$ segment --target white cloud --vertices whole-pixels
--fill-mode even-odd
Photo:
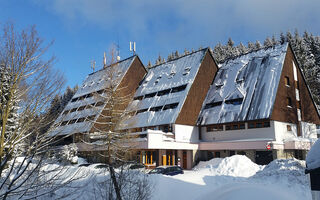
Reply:
[[[124,32],[131,37],[143,40],[153,40],[161,45],[171,44],[175,46],[183,43],[185,47],[208,43],[219,41],[224,42],[230,36],[239,40],[251,39],[249,40],[263,39],[266,35],[279,34],[280,31],[294,30],[297,27],[300,32],[306,29],[315,33],[320,33],[320,28],[319,24],[320,20],[320,1],[314,0],[269,0],[265,1],[249,0],[226,0],[222,1],[212,0],[200,0],[196,1],[176,0],[164,0],[160,1],[140,0],[131,1],[129,0],[55,0],[49,5],[44,5],[67,21],[71,21],[74,25],[95,24],[106,30],[118,29],[120,32]]]

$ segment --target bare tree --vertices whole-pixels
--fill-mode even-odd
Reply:
[[[107,86],[104,91],[104,95],[95,94],[98,99],[102,98],[105,103],[104,107],[94,125],[95,132],[87,134],[92,139],[86,141],[94,142],[95,146],[100,150],[103,149],[101,155],[105,158],[110,176],[110,181],[106,181],[106,183],[113,183],[108,187],[111,188],[108,199],[112,199],[114,193],[117,200],[125,199],[147,199],[148,197],[147,193],[151,191],[151,186],[145,177],[145,174],[140,176],[139,175],[135,176],[124,167],[126,164],[130,163],[130,158],[135,150],[132,142],[133,136],[126,131],[120,131],[125,129],[123,122],[126,118],[130,117],[132,113],[125,109],[133,97],[133,92],[128,90],[126,86],[120,84],[119,68],[117,66],[114,62],[114,51],[111,51],[111,60],[109,65],[105,65],[107,76]],[[128,185],[134,182],[135,187],[130,188],[135,188],[139,195],[134,198],[132,194],[128,195],[129,188]]]
[[[63,180],[63,184],[56,182],[61,175],[62,168],[58,167],[54,170],[43,172],[41,169],[46,152],[49,146],[54,139],[49,137],[45,134],[40,134],[43,127],[50,123],[41,115],[47,108],[49,104],[62,86],[64,81],[62,75],[51,68],[56,58],[43,59],[51,43],[45,46],[43,41],[38,35],[34,26],[30,27],[19,32],[16,31],[13,24],[7,23],[4,27],[0,37],[0,74],[1,78],[0,83],[0,145],[0,198],[5,199],[9,197],[21,198],[23,196],[27,196],[31,198],[47,194],[49,190],[40,190],[52,184],[50,191],[54,191],[59,184],[63,185],[71,181],[71,179]],[[50,173],[50,178],[43,178]]]

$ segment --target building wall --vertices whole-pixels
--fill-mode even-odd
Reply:
[[[276,136],[276,141],[281,142],[284,140],[292,139],[297,138],[297,124],[290,123],[284,122],[274,121],[274,125]],[[291,126],[291,130],[292,131],[288,130],[287,126]]]
[[[199,142],[199,134],[198,130],[199,130],[197,126],[182,125],[178,124],[174,124],[173,127],[174,132],[175,136],[175,140],[178,142],[186,142],[195,143]]]
[[[195,126],[201,109],[201,108],[211,84],[214,79],[216,73],[218,69],[210,52],[207,50],[206,54],[199,68],[198,72],[190,89],[181,110],[175,122],[177,124],[182,124]]]
[[[207,131],[206,127],[201,127],[202,139],[202,141],[208,142],[212,141],[223,141],[253,139],[275,139],[275,129],[273,121],[270,122],[270,127],[264,128],[259,128],[247,129],[247,122],[246,125],[246,129],[236,130],[228,130],[211,132],[207,132]]]
[[[276,97],[272,112],[271,117],[272,120],[285,122],[297,124],[298,122],[297,110],[296,95],[295,84],[294,79],[293,62],[294,58],[292,52],[290,48],[288,48],[287,51],[282,71],[280,78]],[[288,96],[290,98],[292,102],[292,107],[288,106],[287,100]],[[285,77],[289,77],[290,86],[287,86],[285,80],[286,82]],[[298,76],[299,83],[301,81]]]
[[[272,120],[285,122],[298,124],[299,121],[297,111],[298,106],[298,102],[296,96],[296,88],[294,74],[294,69],[293,62],[297,69],[297,75],[299,92],[299,96],[301,104],[301,120],[305,122],[311,122],[316,124],[320,124],[320,118],[316,110],[315,104],[312,99],[306,83],[302,75],[301,69],[300,69],[292,51],[291,48],[288,48],[284,63],[284,64],[278,88],[277,95],[274,105],[273,110],[271,117]],[[287,106],[287,97],[290,97],[292,101],[292,106],[290,107]],[[285,81],[286,75],[290,80],[290,87],[286,86]]]

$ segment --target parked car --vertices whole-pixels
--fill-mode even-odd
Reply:
[[[145,169],[145,165],[141,163],[134,163],[129,165],[129,169]]]
[[[182,168],[178,166],[161,166],[157,167],[149,172],[149,174],[161,174],[173,176],[174,175],[180,174],[184,174],[184,172]]]

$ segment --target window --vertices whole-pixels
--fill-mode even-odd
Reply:
[[[213,107],[220,106],[222,103],[222,101],[218,102],[214,102],[206,104],[204,109],[208,109]]]
[[[91,93],[89,94],[87,94],[85,98],[89,98],[93,96],[93,94]]]
[[[156,84],[159,82],[162,76],[160,75],[159,75],[156,80],[155,83]]]
[[[77,121],[77,123],[79,123],[84,122],[85,118],[79,118]]]
[[[161,96],[169,94],[171,89],[167,89],[165,90],[159,91],[157,94],[157,96]]]
[[[164,106],[163,110],[173,109],[177,107],[178,105],[178,103],[174,103],[172,104],[168,104]]]
[[[148,109],[140,109],[142,110],[138,110],[136,114],[142,113],[148,111]]]
[[[185,67],[183,74],[184,75],[186,75],[190,73],[191,67],[187,66],[189,67]]]
[[[255,128],[255,123],[251,122],[248,124],[248,128],[250,128],[248,129]]]
[[[239,124],[239,129],[245,129],[245,125],[246,124],[243,123]]]
[[[65,115],[69,113],[69,110],[67,110],[63,112],[63,115]]]
[[[285,84],[286,86],[290,86],[290,81],[288,76],[285,76]]]
[[[69,124],[67,125],[72,124],[76,123],[77,119],[73,119],[69,121],[68,123]]]
[[[261,122],[257,122],[256,124],[256,128],[262,128],[263,127],[263,123]]]
[[[159,129],[166,133],[168,132],[172,132],[172,128],[171,125],[162,125],[158,127],[161,128]]]
[[[290,97],[287,97],[287,107],[292,107],[292,101]]]
[[[96,107],[98,107],[104,105],[104,102],[100,101],[96,103],[95,106]]]
[[[103,94],[104,92],[103,88],[102,90],[97,91],[98,94]]]
[[[187,84],[180,86],[172,88],[172,89],[171,93],[174,93],[182,91],[186,89]]]
[[[223,131],[223,125],[212,125],[205,127],[207,128],[207,132],[222,131]]]
[[[162,106],[157,106],[159,107],[154,107],[150,108],[150,111],[158,112],[159,111],[162,109]]]
[[[74,98],[70,101],[72,102],[76,102],[78,99],[79,98]]]
[[[138,96],[133,98],[135,99],[133,100],[142,100],[143,98],[143,96]]]
[[[176,73],[173,69],[170,74],[169,73],[168,77],[170,80]]]
[[[270,122],[264,122],[263,125],[263,127],[270,127]]]
[[[291,125],[287,125],[287,131],[292,131],[292,129]]]
[[[80,106],[78,109],[78,111],[80,111],[84,110],[86,106]]]
[[[242,104],[243,98],[239,98],[237,99],[226,100],[225,102],[227,104],[238,105]]]
[[[260,121],[256,122],[249,122],[248,125],[248,129],[259,128],[265,128],[270,127],[270,121]]]
[[[95,115],[90,115],[92,116],[88,116],[85,121],[91,121],[95,119]]]
[[[231,125],[226,125],[226,130],[231,130]]]
[[[295,81],[295,88],[299,90],[299,81],[297,81],[299,80]]]
[[[155,96],[156,94],[156,92],[148,94],[147,95],[146,93],[145,98],[150,98]]]
[[[68,122],[69,121],[63,121],[60,126],[65,126]]]

